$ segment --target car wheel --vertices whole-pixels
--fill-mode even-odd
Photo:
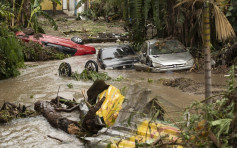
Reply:
[[[126,69],[127,68],[129,69],[133,67],[133,65],[126,65]]]
[[[149,67],[153,67],[152,62],[152,61],[148,59],[146,62],[146,63]]]
[[[61,63],[58,70],[59,72],[59,76],[69,76],[70,78],[71,74],[71,67],[69,63],[64,62],[62,63]]]
[[[85,65],[85,69],[89,71],[94,71],[98,72],[98,65],[95,61],[91,60],[87,61]]]
[[[149,60],[148,66],[151,67],[153,67],[152,61]]]
[[[123,69],[123,66],[118,66],[120,67],[115,68],[119,70]]]

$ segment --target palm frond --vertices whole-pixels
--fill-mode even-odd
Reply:
[[[157,29],[158,30],[159,30],[161,26],[160,21],[160,1],[154,0],[152,0],[153,17],[154,21],[154,22]]]
[[[151,0],[147,0],[143,3],[145,3],[144,6],[144,17],[146,21],[148,17],[148,13],[151,8]]]
[[[214,12],[215,21],[216,31],[216,35],[218,40],[222,41],[232,38],[236,37],[236,35],[231,25],[227,19],[224,14],[219,8],[216,4],[213,4]]]
[[[5,18],[9,18],[14,17],[14,14],[11,12],[10,11],[7,6],[3,5],[0,1],[0,16]]]
[[[204,2],[204,0],[179,0],[179,2],[173,7],[176,8],[186,3],[190,4],[195,5],[196,2]]]
[[[59,29],[58,28],[57,24],[56,23],[52,17],[47,13],[43,11],[38,11],[40,12],[36,13],[46,18],[47,20],[48,18],[48,20],[55,30]]]

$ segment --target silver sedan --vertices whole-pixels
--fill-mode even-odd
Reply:
[[[182,43],[176,40],[155,39],[151,40],[149,40],[144,43],[141,50],[141,63],[146,65],[150,67],[154,71],[162,72],[163,71],[171,71],[187,69],[193,68],[192,67],[194,63],[194,60],[191,54],[187,51]]]

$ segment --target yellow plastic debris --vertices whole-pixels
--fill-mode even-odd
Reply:
[[[124,96],[120,93],[120,90],[115,87],[111,85],[110,85],[108,89],[103,91],[104,92],[100,93],[98,97],[100,101],[105,95],[106,98],[102,105],[100,110],[98,110],[96,114],[100,117],[104,117],[103,118],[107,127],[109,127],[113,125],[114,124],[117,117],[119,113],[119,112],[122,108],[122,104],[124,100]]]
[[[130,138],[120,141],[116,144],[113,143],[111,147],[114,148],[134,148],[136,144],[135,141],[135,140],[139,143],[152,143],[161,138],[162,136],[162,142],[173,142],[177,140],[177,136],[179,133],[179,132],[178,128],[177,128],[159,123],[160,122],[149,122],[148,120],[144,120],[141,124],[138,125],[137,131],[135,136],[131,136]],[[176,145],[172,147],[175,148],[182,148],[182,146]]]
[[[151,122],[147,120],[142,121],[137,127],[137,132],[132,135],[135,135],[129,138],[118,141],[111,141],[112,143],[111,147],[114,148],[134,148],[136,144],[135,140],[139,143],[152,143],[158,139],[162,138],[163,143],[164,142],[175,142],[177,139],[177,142],[182,141],[176,138],[178,138],[178,134],[180,133],[179,129],[174,127],[163,124],[157,121],[158,122]],[[110,84],[109,88],[98,95],[98,99],[97,101],[103,99],[101,98],[106,97],[100,109],[96,113],[99,117],[103,117],[104,120],[107,127],[114,125],[115,121],[118,116],[119,112],[122,108],[122,104],[124,100],[124,97],[117,88],[111,85]],[[182,148],[182,146],[176,145],[177,146],[173,146],[173,148]]]

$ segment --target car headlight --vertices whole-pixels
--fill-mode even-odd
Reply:
[[[186,64],[187,65],[193,65],[194,64],[194,60],[192,59],[191,59],[187,61]]]
[[[153,67],[163,67],[165,66],[159,63],[154,63],[153,61],[152,65],[153,63]]]

